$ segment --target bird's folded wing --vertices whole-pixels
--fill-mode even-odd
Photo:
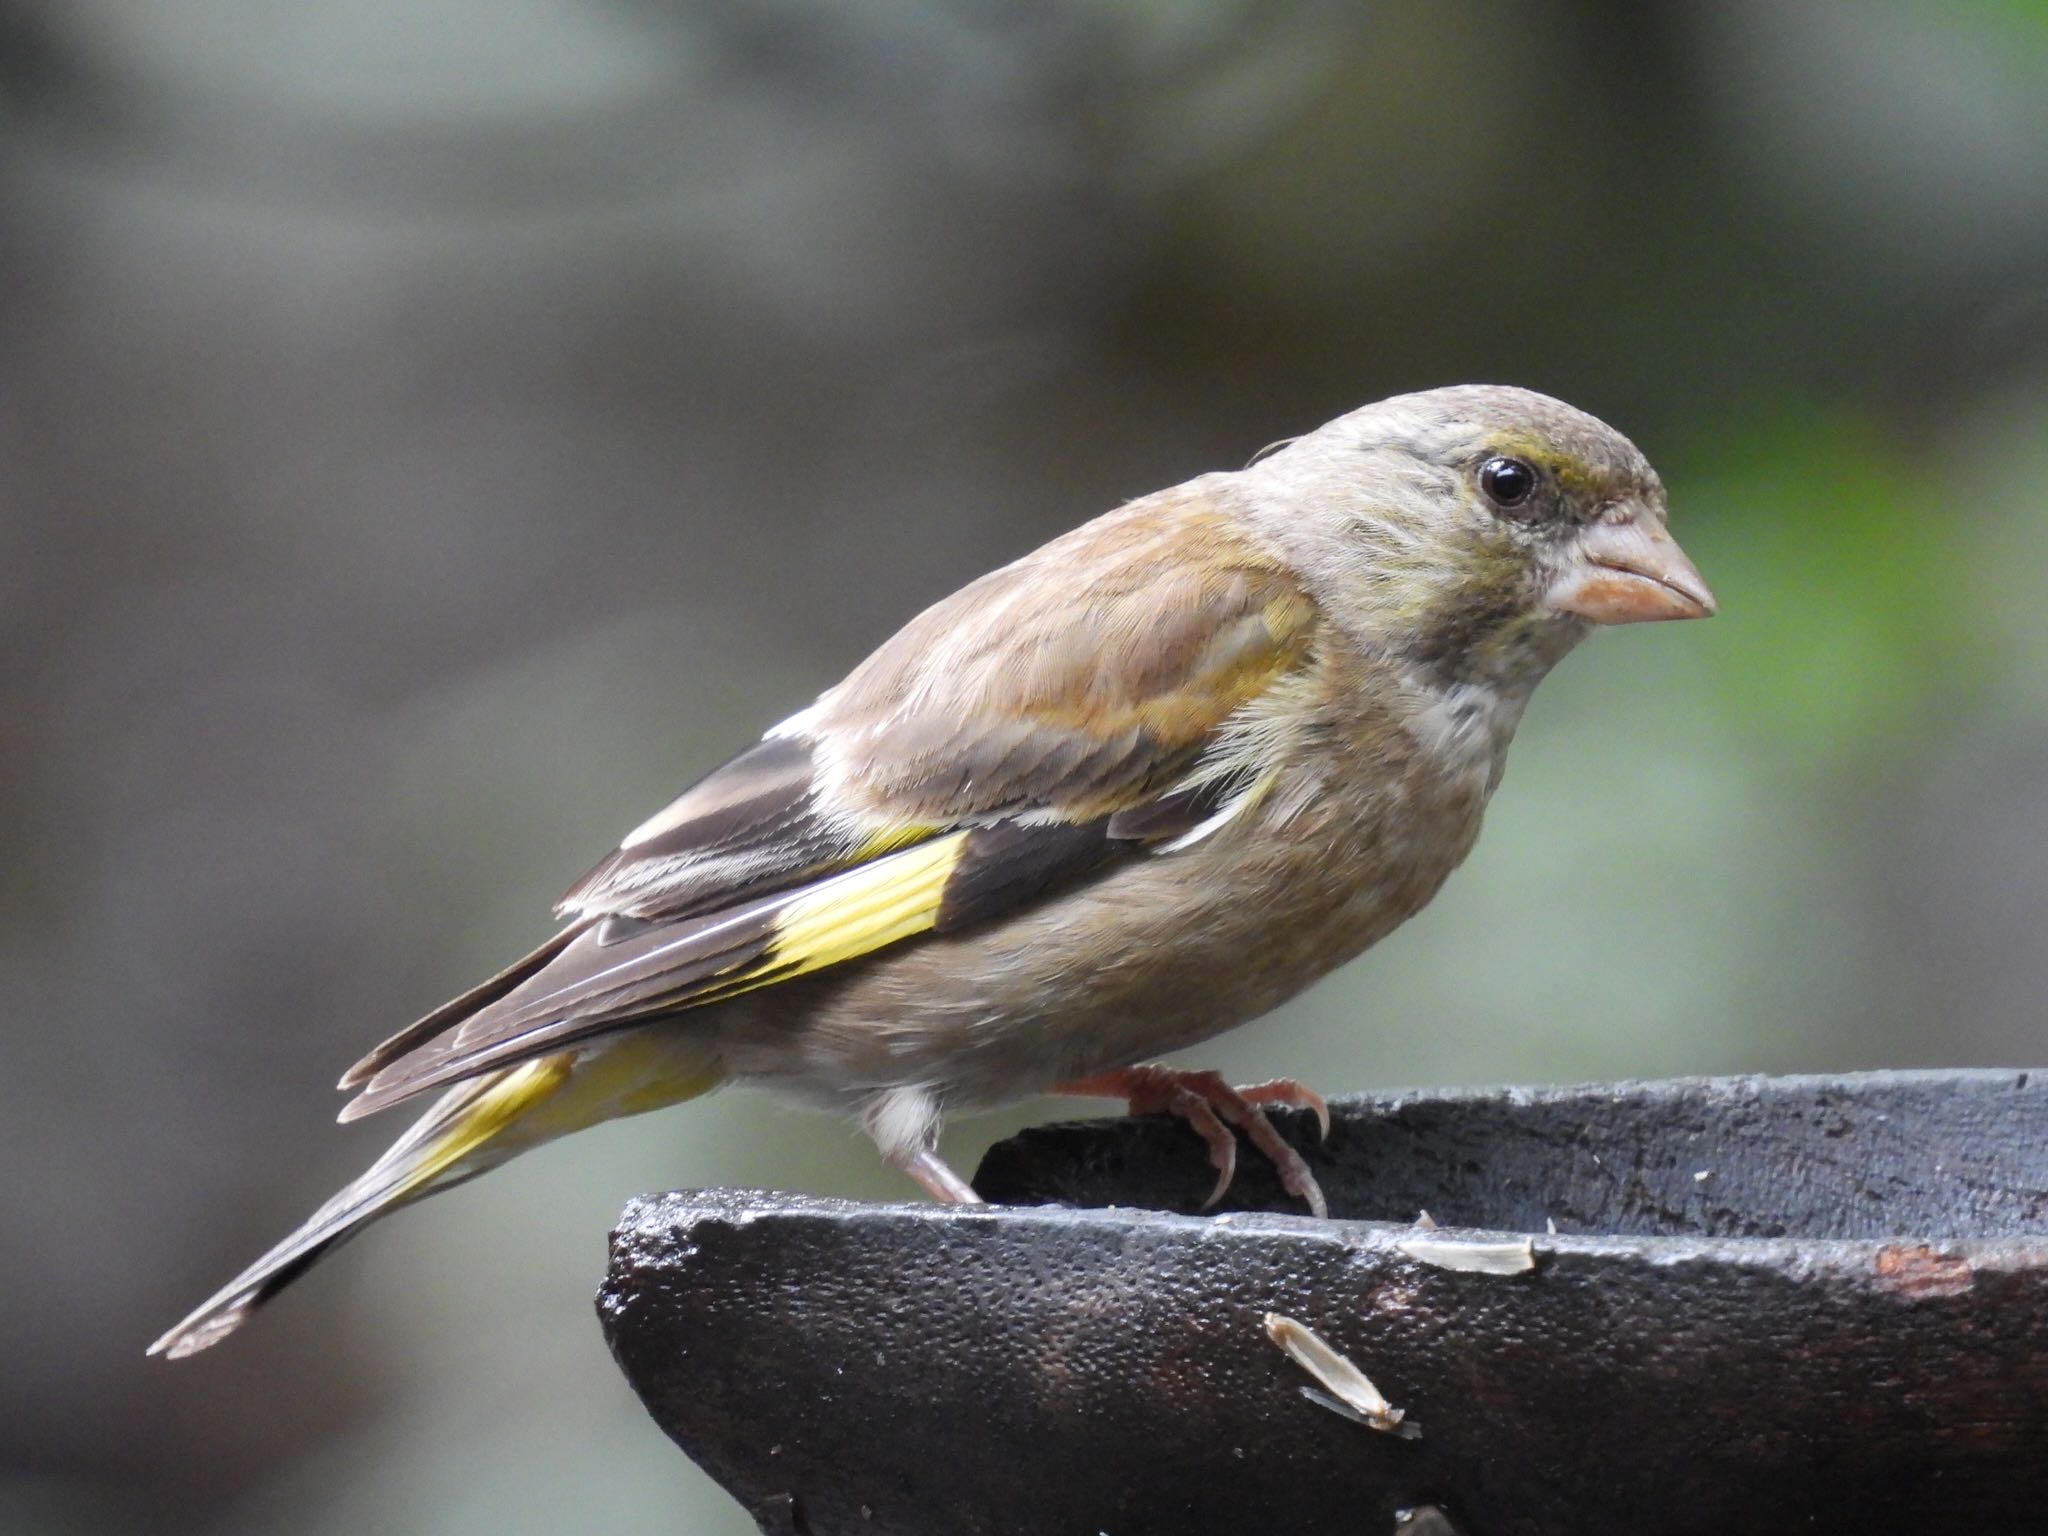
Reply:
[[[703,780],[635,832],[566,896],[559,911],[575,925],[508,971],[389,1040],[352,1069],[343,1086],[364,1089],[343,1114],[350,1119],[447,1082],[557,1049],[650,1015],[701,1005],[841,963],[922,933],[983,923],[1081,879],[1117,857],[1194,836],[1234,798],[1255,793],[1267,731],[1237,728],[1306,668],[1316,619],[1313,606],[1283,571],[1203,502],[1182,492],[1133,504],[966,588],[914,620],[815,705]]]

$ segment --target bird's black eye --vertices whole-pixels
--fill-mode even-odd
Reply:
[[[1479,469],[1478,482],[1482,490],[1495,505],[1503,509],[1513,509],[1525,503],[1535,491],[1537,480],[1536,472],[1527,462],[1511,457],[1498,456],[1486,460]]]

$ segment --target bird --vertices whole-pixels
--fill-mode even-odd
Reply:
[[[1286,1079],[1245,1089],[1157,1061],[1257,1017],[1381,939],[1424,906],[1471,849],[1533,688],[1594,626],[1711,616],[1716,599],[1669,532],[1666,488],[1641,452],[1613,427],[1559,400],[1514,386],[1460,385],[1402,394],[1351,411],[1252,460],[1125,503],[964,587],[916,616],[837,683],[633,830],[559,902],[560,930],[512,965],[385,1040],[345,1073],[343,1121],[437,1092],[422,1116],[363,1174],[149,1348],[175,1359],[211,1346],[363,1224],[563,1134],[744,1083],[855,1117],[885,1159],[943,1202],[979,1198],[935,1150],[943,1117],[1050,1092],[1103,1095],[1187,1119],[1226,1186],[1241,1131],[1315,1215],[1328,1210],[1306,1164],[1266,1118],[1277,1103],[1325,1112],[1317,1094]]]

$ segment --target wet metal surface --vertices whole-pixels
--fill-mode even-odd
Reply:
[[[1390,1533],[1871,1533],[2038,1529],[2048,1492],[2048,1086],[2011,1072],[1730,1080],[1332,1101],[1337,1126],[1320,1148],[1304,1118],[1289,1133],[1308,1152],[1337,1220],[1294,1215],[1262,1166],[1242,1157],[1237,1214],[1190,1215],[1210,1183],[1199,1143],[1173,1121],[1115,1121],[1031,1131],[990,1151],[976,1183],[1001,1209],[861,1205],[765,1194],[709,1192],[635,1201],[618,1230],[600,1311],[616,1357],[660,1425],[774,1531],[816,1533]],[[1266,1313],[1298,1319],[1427,1430],[1415,1441],[1375,1431],[1303,1396],[1304,1372],[1267,1338]],[[1523,1243],[1530,1268],[1466,1267],[1445,1245]]]

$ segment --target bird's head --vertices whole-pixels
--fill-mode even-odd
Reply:
[[[1448,679],[1534,680],[1594,625],[1710,616],[1717,605],[1699,573],[1668,532],[1665,488],[1647,460],[1625,437],[1598,420],[1548,396],[1504,386],[1460,386],[1394,397],[1336,419],[1243,471],[1247,508],[1293,558],[1327,614],[1364,643]]]

